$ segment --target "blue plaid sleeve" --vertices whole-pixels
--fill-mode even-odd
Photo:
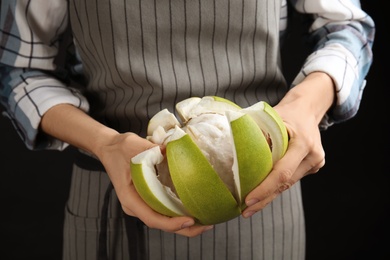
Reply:
[[[45,112],[55,105],[66,103],[71,104],[85,111],[89,109],[88,102],[74,82],[68,76],[76,70],[66,70],[63,60],[67,59],[66,54],[70,54],[66,50],[71,47],[71,39],[66,39],[68,26],[67,1],[59,0],[52,0],[43,5],[38,1],[23,1],[7,0],[1,1],[0,26],[0,101],[4,111],[3,115],[7,116],[12,122],[23,141],[29,149],[54,149],[61,150],[65,148],[67,144],[46,135],[39,130],[40,121]]]
[[[336,100],[335,104],[321,122],[320,128],[325,129],[334,123],[342,122],[353,117],[358,111],[363,92],[366,82],[365,78],[372,63],[372,48],[375,32],[375,24],[371,17],[361,9],[360,1],[354,0],[347,0],[343,1],[333,0],[296,0],[292,2],[297,11],[308,14],[312,17],[312,22],[309,29],[309,40],[314,45],[314,50],[311,55],[307,58],[300,72],[293,82],[293,86],[300,82],[310,73],[316,71],[321,71],[326,73],[332,77],[336,88]]]

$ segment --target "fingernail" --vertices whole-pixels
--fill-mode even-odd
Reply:
[[[207,226],[205,227],[205,231],[207,231],[213,229],[214,227],[212,224],[211,226]]]
[[[246,212],[242,215],[246,218],[248,218],[255,214],[255,211],[247,211],[249,212]]]
[[[181,227],[182,229],[185,228],[189,227],[195,224],[194,223],[193,221],[188,221],[184,223],[183,223]]]
[[[257,199],[252,199],[248,201],[247,200],[246,205],[249,207],[259,202],[259,200]]]

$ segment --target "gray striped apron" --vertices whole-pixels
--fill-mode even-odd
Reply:
[[[70,0],[71,23],[76,46],[80,54],[88,80],[85,93],[91,102],[91,115],[101,122],[122,132],[131,131],[145,136],[148,119],[165,107],[174,113],[174,105],[179,101],[192,96],[216,95],[227,98],[244,107],[261,100],[276,104],[288,89],[280,69],[279,38],[279,28],[281,1],[261,0],[236,1],[230,0],[140,0],[82,1]],[[74,166],[70,194],[66,210],[64,233],[64,259],[98,259],[99,255],[111,259],[304,259],[305,249],[304,217],[299,183],[281,195],[263,210],[249,219],[238,218],[215,226],[213,230],[194,238],[189,238],[148,228],[135,218],[124,216],[115,193],[103,168],[90,157],[80,154]]]

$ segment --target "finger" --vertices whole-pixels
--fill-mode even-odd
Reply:
[[[294,172],[287,170],[283,168],[284,163],[282,160],[276,164],[274,168],[267,178],[256,188],[249,194],[246,199],[248,207],[244,210],[243,215],[245,217],[250,217],[250,216],[264,208],[274,199],[281,193],[287,190],[304,176],[308,174],[318,172],[319,169],[323,167],[325,163],[325,159],[323,159],[318,163],[313,166],[311,158],[307,157],[308,158],[303,159]]]
[[[291,144],[285,155],[274,165],[272,170],[264,181],[257,187],[253,191],[248,194],[246,198],[246,202],[247,206],[251,206],[256,201],[260,201],[272,195],[278,187],[285,184],[289,185],[289,181],[307,154],[306,152],[297,145]]]
[[[189,237],[194,237],[199,235],[205,232],[213,229],[214,227],[213,225],[207,226],[197,225],[193,225],[193,226],[179,230],[180,231],[174,232],[177,234]]]
[[[126,205],[131,205],[131,208],[124,208],[125,213],[139,218],[142,221],[150,228],[159,229],[167,232],[176,233],[188,236],[195,236],[213,227],[207,226],[196,225],[195,227],[195,222],[193,218],[187,216],[173,217],[169,217],[158,213],[148,206],[137,193],[134,187],[132,187],[128,196],[130,198],[131,196],[131,201],[125,201]]]
[[[248,207],[243,211],[243,216],[247,217],[252,215],[265,207],[282,192],[289,188],[302,177],[304,172],[311,168],[304,159],[307,155],[307,150],[296,142],[290,142],[289,147],[286,153],[274,166],[272,170],[265,180],[261,184],[248,194],[245,200]]]

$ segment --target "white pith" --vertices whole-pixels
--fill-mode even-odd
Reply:
[[[234,142],[233,143],[233,161],[232,170],[235,186],[237,193],[235,194],[237,201],[241,202],[242,198],[241,191],[241,186],[239,172],[239,168],[238,163],[236,150]],[[238,119],[244,115],[246,115],[244,113],[235,111],[226,111],[226,116],[229,122],[232,122]],[[232,131],[231,134],[232,136]]]
[[[283,143],[284,139],[280,127],[273,116],[265,111],[265,102],[258,102],[251,106],[243,109],[243,112],[250,115],[255,121],[267,136],[268,134],[271,140],[271,149],[273,161],[274,163],[280,159],[284,154],[284,147]]]
[[[160,111],[153,117],[153,120],[150,120],[148,124],[147,135],[151,136],[156,129],[156,128],[161,127],[165,130],[167,131],[169,129],[174,128],[175,125],[180,125],[180,123],[175,116],[166,109],[164,109]]]
[[[135,164],[141,164],[142,168],[143,176],[150,189],[152,193],[165,207],[179,215],[188,215],[181,201],[171,189],[169,186],[163,185],[159,178],[154,166],[159,164],[163,161],[164,157],[161,152],[159,146],[156,146],[144,152],[143,152],[132,158],[132,162]]]

